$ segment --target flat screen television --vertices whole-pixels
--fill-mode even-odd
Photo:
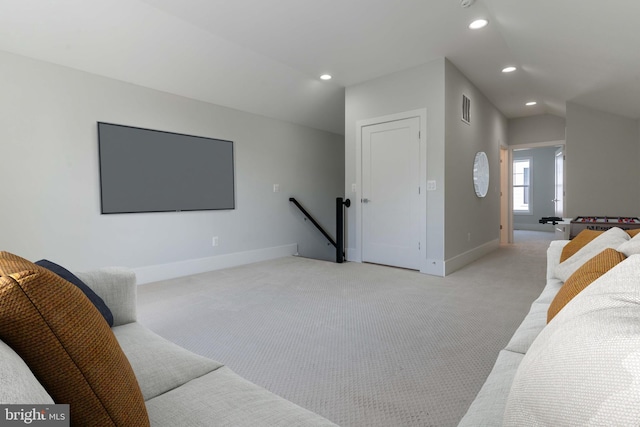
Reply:
[[[101,210],[102,214],[212,210],[229,210],[235,208],[234,168],[233,142],[224,140],[140,128],[114,124],[98,122],[99,163],[101,198]]]

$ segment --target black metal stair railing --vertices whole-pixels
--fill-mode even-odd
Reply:
[[[288,200],[293,203],[305,216],[323,235],[329,242],[333,246],[336,248],[336,263],[341,263],[345,260],[344,247],[344,207],[350,207],[350,199],[343,200],[341,197],[336,198],[336,240],[334,240],[330,234],[320,225],[294,197],[292,197]]]

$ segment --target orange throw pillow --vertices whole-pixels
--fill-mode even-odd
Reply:
[[[640,228],[636,228],[638,229],[631,229],[625,230],[632,238],[638,234],[639,232],[640,234]]]
[[[566,260],[577,252],[583,247],[593,240],[605,231],[600,231],[590,230],[584,229],[576,236],[566,245],[564,247],[560,259],[560,264]]]
[[[625,255],[609,247],[585,263],[568,278],[556,295],[548,310],[547,323],[551,321],[564,306],[584,289],[593,282],[616,265],[626,259]]]
[[[560,258],[560,262],[564,261],[573,255],[580,250],[584,246],[604,232],[606,230],[600,231],[584,229],[576,236],[564,247]],[[625,230],[632,238],[640,232],[640,228],[636,229]]]
[[[144,400],[137,381],[128,360],[122,351],[113,333],[100,313],[80,289],[55,274],[24,259],[6,252],[0,253],[0,338],[20,355],[56,403],[69,404],[73,425],[102,426],[150,426]]]

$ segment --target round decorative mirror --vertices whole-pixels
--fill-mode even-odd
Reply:
[[[487,156],[485,152],[477,152],[474,160],[473,171],[473,179],[475,192],[478,197],[484,197],[486,196],[489,184],[489,165]]]

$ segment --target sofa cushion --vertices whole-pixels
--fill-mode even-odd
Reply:
[[[56,403],[69,403],[71,417],[76,425],[148,426],[149,422],[143,398],[133,372],[113,333],[98,311],[78,288],[50,271],[3,251],[0,255],[0,269],[3,275],[0,279],[0,338],[15,350],[29,367]]]
[[[640,288],[638,280],[640,276],[640,255],[632,255],[595,281],[572,300],[538,336],[524,357],[515,375],[505,410],[504,425],[521,427],[547,425],[604,426],[625,426],[637,425],[640,418],[640,334]]]
[[[564,282],[579,268],[586,262],[607,248],[617,248],[630,239],[630,235],[618,227],[614,227],[601,234],[581,248],[572,256],[557,266],[555,270],[555,276]]]
[[[562,251],[566,245],[571,242],[567,240],[556,240],[551,242],[547,250],[547,258],[546,279],[557,279],[555,276],[555,269],[560,262],[560,258]]]
[[[87,297],[102,315],[109,326],[113,326],[113,316],[110,310],[101,298],[89,287],[76,276],[65,268],[49,260],[44,259],[35,262],[36,265],[43,267],[53,272],[67,281],[78,287]]]
[[[569,258],[590,242],[603,233],[605,231],[598,231],[585,229],[579,233],[563,248],[560,259],[560,262],[563,262]]]
[[[506,350],[522,354],[526,353],[531,345],[538,335],[546,325],[546,323],[548,304],[544,303],[538,303],[534,302],[531,306],[529,312],[511,338],[505,349]]]
[[[613,249],[608,248],[585,263],[569,277],[558,292],[548,308],[547,317],[547,323],[551,321],[562,308],[585,288],[616,265],[626,259],[626,255]]]
[[[203,426],[234,427],[276,426],[281,427],[335,427],[335,425],[322,417],[268,391],[242,378],[225,366],[202,377],[195,379],[180,387],[147,401],[147,406],[151,423],[155,427],[199,427]]]
[[[563,282],[556,278],[547,279],[547,283],[545,287],[541,293],[536,299],[534,303],[546,304],[548,306],[552,301],[555,297],[562,286],[564,282]]]
[[[624,243],[620,245],[617,249],[618,251],[623,253],[624,255],[628,257],[635,254],[640,254],[640,234],[635,234],[631,239]],[[628,233],[632,230],[628,230],[627,233]],[[637,230],[640,231],[640,229]]]
[[[147,400],[176,388],[194,379],[220,368],[222,364],[208,358],[200,356],[166,340],[138,323],[130,323],[125,325],[114,327],[113,331],[130,363],[138,380],[144,399]]]
[[[31,404],[50,404],[55,403],[51,397],[37,380],[29,368],[18,354],[13,351],[6,343],[0,341],[0,404],[23,404],[27,402]]]

